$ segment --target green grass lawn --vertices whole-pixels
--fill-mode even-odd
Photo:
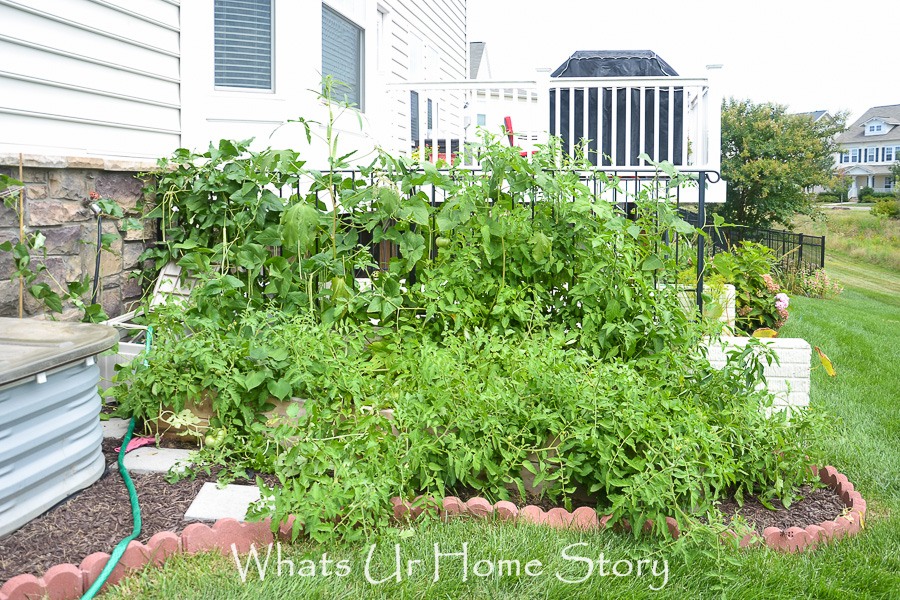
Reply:
[[[288,576],[286,564],[281,577],[270,570],[262,582],[254,569],[243,583],[233,558],[209,555],[173,558],[165,566],[125,580],[105,597],[117,600],[144,598],[186,599],[341,598],[489,598],[493,599],[638,598],[831,599],[900,599],[900,381],[900,275],[846,257],[828,257],[828,272],[845,285],[845,292],[834,300],[792,298],[791,317],[781,333],[786,337],[802,337],[825,352],[835,364],[837,377],[829,378],[822,368],[813,370],[811,403],[833,417],[825,450],[829,462],[845,473],[867,500],[870,511],[863,534],[802,556],[784,555],[763,549],[734,552],[711,547],[712,554],[687,561],[672,552],[613,533],[590,534],[554,531],[546,528],[463,521],[422,525],[409,537],[378,538],[370,575],[377,581],[393,572],[394,544],[399,544],[402,560],[421,560],[408,577],[404,566],[400,581],[371,584],[364,575],[368,545],[319,546],[306,543],[282,550],[296,565],[306,558],[317,563],[316,576]],[[600,563],[584,582],[567,583],[587,576],[587,561],[565,560],[563,549],[578,542],[586,545],[570,548],[568,556],[611,560],[602,566],[607,573],[616,561],[649,559],[668,562],[668,577],[664,580],[662,562],[657,562],[657,575],[632,576],[600,575]],[[468,542],[468,571],[463,571],[461,558],[441,558],[439,580],[434,582],[435,543],[441,553],[460,552]],[[335,561],[346,560],[349,574],[338,577],[336,564],[329,566],[330,576],[322,576],[322,554]],[[496,576],[499,560],[520,561],[520,576]],[[540,574],[526,575],[525,564],[534,560],[541,561]],[[494,574],[482,577],[473,573],[479,560],[482,574],[493,564]],[[644,562],[644,573],[653,564]]]

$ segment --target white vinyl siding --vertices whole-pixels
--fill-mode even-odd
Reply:
[[[220,87],[265,90],[272,90],[272,37],[273,11],[272,0],[215,0],[214,8],[215,12],[215,86]]]
[[[180,31],[179,6],[165,0],[110,0],[102,3],[85,0],[0,0],[0,56],[4,57],[0,67],[0,152],[52,153],[75,155],[103,155],[150,158],[168,154],[180,145]]]
[[[333,95],[336,100],[341,100],[357,106],[360,110],[364,110],[364,34],[362,29],[327,6],[322,6],[322,75],[334,77]]]

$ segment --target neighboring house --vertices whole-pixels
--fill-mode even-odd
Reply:
[[[402,149],[409,136],[397,123],[437,130],[442,115],[461,112],[461,97],[395,99],[385,94],[384,84],[389,81],[463,79],[467,77],[466,0],[421,0],[413,4],[402,0],[143,0],[3,0],[0,4],[0,55],[5,59],[0,67],[0,153],[19,153],[154,159],[181,147],[202,150],[222,138],[257,138],[257,146],[304,147],[306,143],[301,127],[282,124],[297,118],[323,122],[327,115],[326,107],[310,90],[321,90],[321,74],[329,74],[348,84],[341,95],[358,106],[365,122],[361,132],[355,116],[339,122],[345,147]]]
[[[851,177],[850,198],[856,198],[863,187],[871,187],[877,192],[889,192],[894,190],[897,184],[892,175],[891,167],[900,157],[900,104],[870,108],[844,133],[837,139],[841,150],[835,160],[836,168]]]
[[[469,105],[466,117],[466,141],[472,143],[480,142],[478,127],[498,136],[506,131],[506,118],[510,119],[514,132],[513,143],[517,146],[531,150],[539,140],[541,128],[535,126],[539,123],[544,124],[539,112],[538,90],[519,87],[497,88],[481,88],[470,92],[468,101]],[[487,46],[485,42],[470,42],[470,64],[469,73],[471,81],[488,82],[493,80]],[[534,129],[526,131],[526,126]]]
[[[829,111],[825,110],[817,110],[817,111],[797,113],[793,113],[799,116],[800,115],[804,115],[810,117],[814,123],[815,123],[824,118],[833,118]]]

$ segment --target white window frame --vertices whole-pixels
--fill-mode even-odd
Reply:
[[[850,163],[856,163],[860,162],[860,148],[852,148],[848,151],[850,155]]]
[[[889,190],[893,190],[894,184],[893,177],[891,176],[885,176],[884,181],[884,185],[885,189]]]
[[[894,147],[890,146],[884,147],[884,157],[886,162],[892,162],[895,160],[894,155]]]
[[[878,149],[870,147],[865,149],[865,162],[867,163],[874,162],[878,162]]]
[[[260,88],[222,85],[216,84],[215,77],[215,5],[213,9],[213,35],[214,39],[213,44],[213,77],[214,89],[217,91],[234,92],[272,94],[276,92],[275,69],[275,25],[276,21],[275,4],[275,0],[270,0],[270,15],[271,13],[269,56],[270,63],[269,88]]]

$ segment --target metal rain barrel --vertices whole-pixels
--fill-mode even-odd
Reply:
[[[94,356],[114,346],[119,339],[115,328],[99,325],[0,318],[0,537],[12,532],[74,493],[92,484],[103,475],[105,463],[101,448],[103,435],[99,417],[101,403],[97,388],[100,372]]]

